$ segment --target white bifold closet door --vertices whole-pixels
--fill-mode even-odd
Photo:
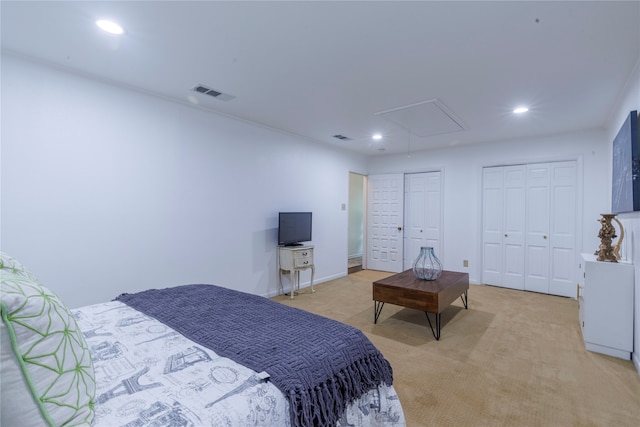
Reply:
[[[576,161],[569,161],[483,168],[483,282],[487,284],[558,295],[571,296],[575,293],[576,239]]]
[[[485,168],[483,179],[483,283],[523,290],[524,286],[524,245],[525,223],[525,188],[526,166],[521,165]]]
[[[404,270],[412,268],[414,260],[419,256],[421,246],[433,247],[436,255],[440,261],[444,261],[442,238],[442,206],[441,171],[415,173],[405,174],[404,198]]]

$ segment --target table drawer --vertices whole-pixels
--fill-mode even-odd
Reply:
[[[311,253],[307,256],[300,256],[300,257],[296,255],[294,259],[294,266],[295,268],[299,268],[313,265],[313,258]]]
[[[295,251],[294,254],[294,258],[298,259],[299,258],[303,258],[312,259],[313,255],[313,251],[310,249],[306,249],[304,250]]]
[[[279,247],[279,268],[283,270],[301,269],[310,268],[314,266],[313,247],[294,248],[286,247]]]

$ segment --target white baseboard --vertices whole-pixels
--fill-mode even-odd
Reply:
[[[321,278],[314,278],[314,287],[319,284],[325,282],[347,276],[348,275],[347,271],[342,273],[339,273],[334,275],[328,276]],[[270,291],[265,295],[261,295],[267,298],[271,298],[281,294],[279,290],[275,289]],[[300,285],[300,289],[310,288],[310,278],[305,281],[301,281]],[[286,282],[288,283],[283,283],[284,292],[290,292],[290,283]]]
[[[632,360],[636,369],[636,370],[640,375],[640,355],[639,355],[636,353],[632,353]]]
[[[588,342],[585,342],[585,348],[590,351],[599,353],[607,355],[625,360],[631,360],[631,353],[628,351],[622,350]]]

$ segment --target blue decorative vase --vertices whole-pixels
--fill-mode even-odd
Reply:
[[[413,264],[413,271],[416,278],[423,280],[437,280],[440,276],[442,272],[442,264],[436,256],[432,247],[421,247],[419,256],[416,259]]]

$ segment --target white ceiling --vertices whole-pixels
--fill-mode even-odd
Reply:
[[[216,1],[43,1],[1,1],[1,48],[122,85],[299,135],[307,139],[373,155],[408,152],[457,145],[555,134],[604,126],[624,92],[627,81],[640,60],[640,1],[511,1],[507,2],[359,1],[220,2]],[[103,33],[93,24],[100,18],[116,19],[127,32],[119,37]],[[190,90],[199,83],[234,97],[226,102]],[[526,115],[513,115],[511,110],[522,103],[531,109]],[[370,139],[375,131],[385,135],[380,142]],[[339,140],[332,135],[344,135],[352,140]]]

